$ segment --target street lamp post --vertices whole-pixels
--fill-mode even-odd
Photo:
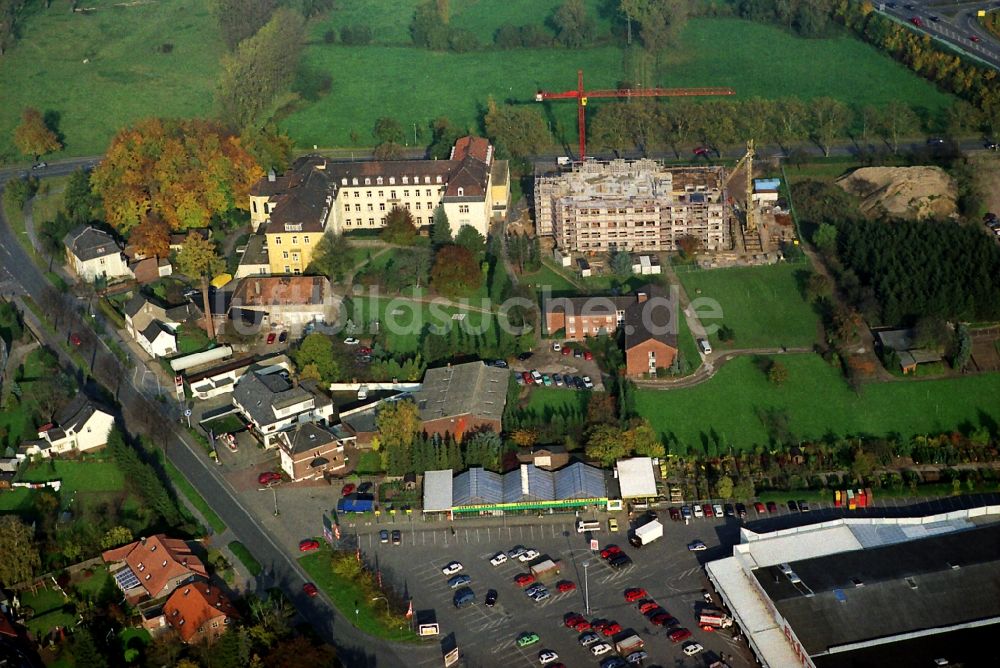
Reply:
[[[277,517],[279,516],[279,511],[277,499],[276,494],[276,488],[272,485],[270,485],[273,496],[274,502],[274,516]]]
[[[590,614],[589,595],[589,580],[588,573],[589,561],[583,563],[584,572],[585,576],[585,600],[586,610],[588,615]]]
[[[387,613],[389,612],[389,602],[386,596],[378,596],[373,598],[372,597],[371,601],[374,602],[381,599],[381,600],[385,601],[386,605]]]

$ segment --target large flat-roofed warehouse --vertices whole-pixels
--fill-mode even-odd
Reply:
[[[591,160],[575,165],[572,171],[538,176],[536,180],[536,226],[538,235],[553,237],[558,248],[573,252],[604,252],[614,249],[630,251],[673,251],[682,237],[695,236],[704,250],[722,250],[730,248],[724,187],[723,167],[668,167],[654,160],[642,159],[637,161],[615,160],[610,162]]]
[[[908,518],[851,518],[764,534],[742,529],[742,543],[735,547],[733,557],[707,563],[706,571],[763,666],[782,668],[799,665],[832,668],[968,666],[1000,666],[1000,644],[995,639],[1000,631],[1000,505],[926,517]]]

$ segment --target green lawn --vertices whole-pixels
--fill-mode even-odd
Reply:
[[[254,577],[258,576],[263,570],[260,564],[243,544],[238,541],[233,541],[228,544],[229,549],[250,573]]]
[[[15,513],[24,512],[30,510],[31,491],[27,489],[12,489],[8,490],[0,490],[0,513]]]
[[[124,490],[125,480],[119,468],[113,462],[102,462],[63,460],[49,460],[31,466],[20,475],[20,480],[31,482],[41,482],[58,479],[62,481],[61,493],[65,494],[75,492],[112,492]]]
[[[63,208],[65,187],[70,176],[59,176],[45,179],[42,184],[32,203],[32,211],[36,234],[41,231],[43,223],[53,220],[58,212]]]
[[[539,271],[525,274],[519,277],[520,282],[540,293],[548,290],[555,296],[566,294],[579,294],[579,289],[562,274],[547,263],[543,263]]]
[[[373,615],[374,607],[363,590],[353,581],[342,579],[335,574],[330,566],[331,550],[324,544],[321,549],[301,558],[299,562],[311,578],[315,585],[326,593],[340,612],[343,619],[349,620],[354,626],[375,637],[396,641],[412,641],[416,636],[408,629],[388,629]],[[375,601],[380,606],[386,605],[381,601]],[[358,614],[354,614],[354,609],[358,609]],[[360,600],[360,606],[354,607]]]
[[[64,610],[64,606],[70,605],[70,602],[57,591],[46,587],[38,589],[34,594],[29,589],[20,594],[21,605],[34,609],[34,615],[26,624],[27,628],[38,637],[42,637],[55,627],[60,626],[70,627],[76,623],[76,616]]]
[[[33,15],[26,22],[17,43],[0,61],[0,88],[5,102],[0,107],[0,156],[23,160],[12,146],[11,132],[23,108],[29,106],[58,114],[57,128],[63,136],[64,150],[58,155],[86,155],[104,152],[110,138],[120,126],[150,115],[183,117],[210,114],[213,107],[212,93],[223,47],[208,3],[203,0],[175,0],[153,3],[121,3],[116,0],[88,0],[85,6],[97,10],[85,13],[69,13],[64,3],[52,3],[49,9],[41,9],[42,3],[31,3]],[[163,54],[163,44],[172,44],[172,51]]]
[[[75,588],[82,593],[88,595],[95,599],[111,579],[110,572],[103,566],[97,566],[90,577],[81,579],[74,584]]]
[[[227,528],[225,524],[194,487],[169,460],[164,458],[163,462],[165,470],[175,489],[185,496],[206,520],[217,534],[223,534]]]
[[[667,391],[638,390],[637,408],[663,436],[671,436],[698,449],[714,433],[722,444],[742,449],[769,442],[768,431],[760,417],[763,411],[783,411],[787,417],[788,431],[797,439],[817,439],[829,434],[882,436],[895,433],[903,437],[926,433],[938,433],[1000,420],[1000,407],[994,399],[1000,392],[1000,374],[972,375],[955,379],[878,383],[865,386],[860,397],[851,391],[837,370],[813,354],[774,356],[789,368],[789,380],[779,388],[768,382],[764,373],[751,357],[741,357],[723,366],[711,380],[691,388]],[[580,398],[562,390],[537,388],[532,391],[529,408],[540,412],[547,408],[581,410]]]
[[[809,264],[782,264],[773,266],[686,271],[679,271],[678,275],[710,336],[713,345],[722,348],[754,348],[783,346],[790,347],[811,346],[817,338],[817,316],[800,292],[797,281],[801,273],[810,271]],[[735,340],[725,343],[720,342],[710,326],[726,324],[735,332]],[[722,320],[707,317],[721,308]]]

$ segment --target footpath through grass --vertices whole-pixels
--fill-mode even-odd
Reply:
[[[810,347],[817,339],[817,316],[800,291],[799,284],[811,271],[809,263],[703,270],[679,271],[678,275],[700,316],[710,313],[716,308],[711,299],[721,307],[722,320],[701,317],[702,323],[710,333],[711,344],[720,348]],[[713,332],[724,323],[736,334],[734,340],[723,344]]]
[[[994,398],[1000,395],[1000,373],[972,375],[952,379],[900,381],[865,385],[860,396],[851,391],[838,370],[814,354],[772,356],[764,360],[778,360],[788,368],[788,380],[780,387],[768,382],[759,360],[745,355],[725,364],[712,379],[691,388],[665,391],[638,389],[636,401],[638,413],[649,420],[661,437],[670,438],[699,450],[712,438],[724,448],[746,449],[769,444],[776,425],[785,425],[783,440],[811,440],[831,436],[884,436],[896,434],[905,439],[914,435],[940,433],[1000,422],[1000,406]],[[584,410],[579,395],[552,388],[534,388],[527,408],[541,413],[562,409],[578,412]]]

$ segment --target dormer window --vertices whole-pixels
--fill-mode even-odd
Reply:
[[[151,579],[151,575],[150,574],[146,574],[144,578],[147,581]]]
[[[395,185],[395,177],[390,176],[389,179],[389,184],[391,185]]]
[[[178,624],[178,626],[182,626],[184,625],[186,620],[182,619],[181,619]]]
[[[364,181],[365,185],[370,185],[371,181],[370,182],[370,178],[366,177]]]
[[[464,196],[464,188],[460,187],[457,189],[457,193],[459,197]]]
[[[155,552],[157,548],[157,545],[153,545],[150,547],[150,551],[152,552]]]
[[[185,588],[183,591],[183,595],[186,596],[189,594],[190,590],[190,588]]]
[[[140,562],[138,565],[138,568],[139,572],[143,572],[145,568],[144,564]]]
[[[173,609],[172,616],[174,616],[175,617],[179,615],[179,610],[175,609],[174,611]]]
[[[341,183],[341,184],[345,186],[348,184],[348,180],[345,176],[345,178],[342,178]]]
[[[377,185],[383,185],[383,177],[379,176],[381,177],[377,177],[376,181]]]
[[[403,185],[408,184],[409,180],[407,176],[404,175],[402,178],[402,183],[405,184]]]
[[[436,178],[436,183],[442,183],[442,177],[439,175],[437,175]]]

